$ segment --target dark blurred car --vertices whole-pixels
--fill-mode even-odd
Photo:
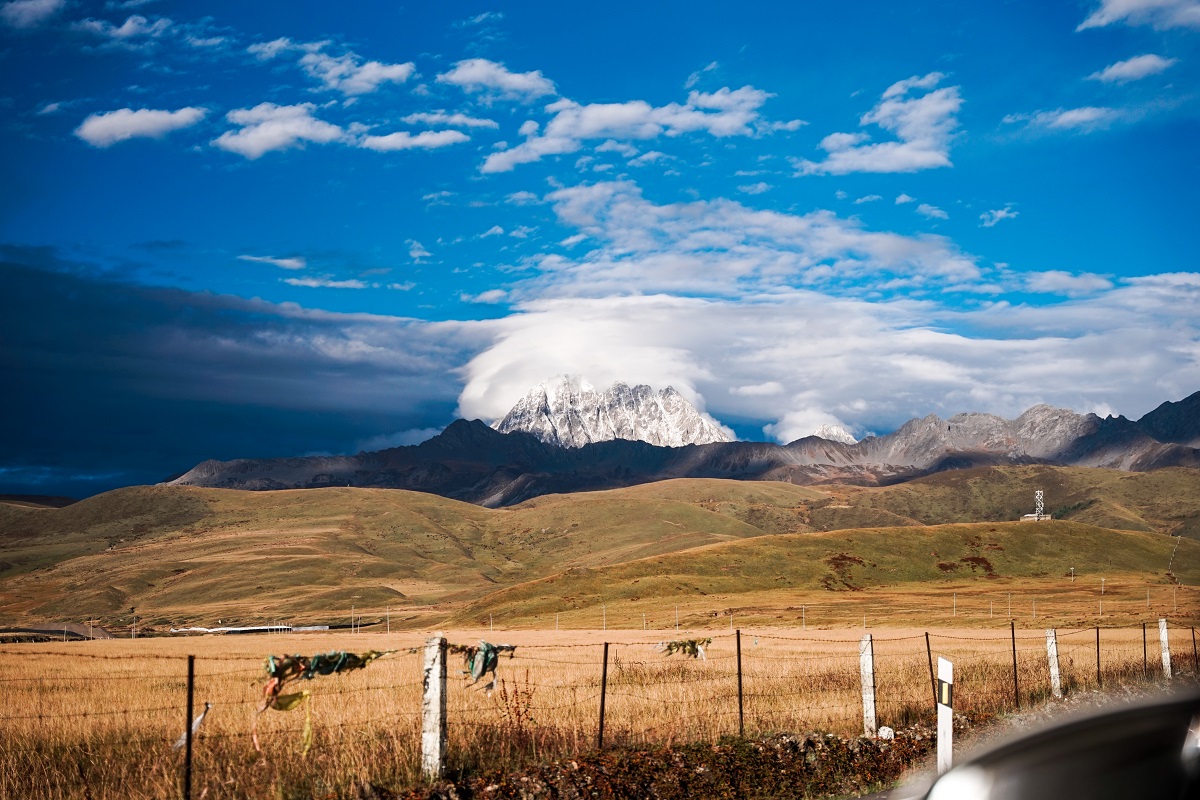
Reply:
[[[1034,733],[1008,741],[961,762],[936,779],[924,794],[910,794],[898,789],[891,797],[922,797],[926,800],[1032,800],[1074,798],[1200,799],[1200,692],[1189,691],[1070,719]]]

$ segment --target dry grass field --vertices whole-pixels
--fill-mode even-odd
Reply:
[[[0,798],[163,798],[179,796],[183,755],[171,746],[185,728],[187,655],[196,656],[195,708],[213,704],[196,740],[193,797],[355,797],[371,786],[400,790],[417,785],[422,643],[432,630],[442,629],[451,643],[499,642],[517,646],[514,658],[501,658],[495,691],[465,685],[451,663],[448,772],[456,777],[596,752],[604,642],[608,643],[605,746],[640,746],[712,741],[744,730],[747,736],[817,730],[853,737],[862,730],[858,647],[865,632],[875,637],[878,723],[899,728],[932,718],[931,655],[955,662],[957,708],[986,716],[1049,700],[1045,628],[1057,628],[1063,680],[1069,694],[1160,680],[1156,620],[1169,619],[1174,666],[1188,676],[1197,673],[1193,625],[1200,624],[1199,470],[1167,470],[1141,475],[1092,470],[1024,467],[965,471],[878,489],[703,480],[673,481],[615,491],[538,498],[511,509],[490,510],[411,492],[351,489],[251,493],[177,487],[133,487],[59,509],[0,503],[0,625],[42,627],[99,621],[121,638],[101,641],[0,644]],[[302,709],[258,714],[266,655],[396,650],[362,670],[302,682],[312,697]],[[150,637],[174,626],[285,623],[347,625],[353,620],[364,628],[304,634]],[[1044,484],[1062,520],[1022,524],[1010,505]],[[711,638],[703,660],[662,653],[659,642]],[[739,715],[737,631],[741,631],[742,706]],[[1016,693],[1009,619],[1017,627]],[[135,612],[141,637],[129,639]]]
[[[195,743],[193,797],[348,796],[369,785],[400,789],[418,784],[421,653],[425,633],[202,636],[197,637],[6,645],[0,659],[0,683],[6,701],[0,719],[0,797],[81,798],[166,798],[179,796],[183,755],[170,747],[185,728],[187,654],[196,656],[196,710],[213,703]],[[609,643],[605,730],[606,746],[703,741],[738,733],[737,638],[719,630],[552,631],[460,629],[445,632],[450,643],[476,643],[480,638],[517,645],[513,658],[501,657],[495,691],[468,686],[451,660],[448,771],[459,774],[588,752],[597,746],[603,642]],[[744,629],[741,634],[744,719],[746,735],[814,729],[848,735],[862,733],[858,629],[804,630],[789,627]],[[943,628],[930,631],[931,653],[955,663],[957,710],[997,713],[1014,708],[1012,646],[1007,626],[986,628]],[[923,629],[873,629],[879,724],[903,727],[931,714],[933,698]],[[357,672],[315,678],[302,686],[312,692],[308,708],[257,715],[265,655],[396,649]],[[1151,630],[1148,669],[1144,675],[1141,628],[1101,630],[1101,680],[1106,687],[1161,678],[1155,629]],[[1049,692],[1044,630],[1021,628],[1016,631],[1019,689],[1022,706],[1046,701]],[[1059,631],[1060,660],[1068,692],[1090,692],[1097,686],[1095,630]],[[664,654],[655,647],[661,641],[712,637],[702,660]],[[1176,670],[1195,674],[1190,629],[1172,630]],[[307,714],[311,714],[312,746],[305,754],[302,741]],[[261,754],[250,739],[256,720]]]

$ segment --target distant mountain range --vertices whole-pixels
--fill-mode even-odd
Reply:
[[[893,433],[852,444],[811,436],[783,445],[737,441],[670,447],[618,438],[565,448],[524,431],[502,433],[482,422],[459,420],[423,444],[349,456],[205,461],[170,484],[262,490],[346,485],[423,491],[490,507],[510,505],[544,494],[613,488],[673,478],[694,477],[786,481],[801,485],[828,482],[874,485],[894,483],[946,470],[991,465],[1042,463],[1142,471],[1171,466],[1200,467],[1200,395],[1200,391],[1179,402],[1166,402],[1135,422],[1121,416],[1103,418],[1039,404],[1013,420],[980,413],[960,414],[944,420],[934,415],[911,420]]]

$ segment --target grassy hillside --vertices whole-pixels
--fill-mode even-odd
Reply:
[[[1033,466],[1025,467],[994,467],[945,472],[894,486],[877,488],[821,487],[832,494],[827,504],[812,511],[811,525],[826,530],[881,523],[866,522],[868,512],[895,515],[896,521],[882,524],[901,524],[900,519],[927,525],[966,521],[1006,521],[1034,511],[1034,491],[1044,490],[1046,511],[1055,517],[1107,528],[1149,531],[1200,538],[1200,469],[1172,468],[1145,473],[1132,473],[1098,469]],[[858,511],[846,512],[844,505]]]
[[[1195,535],[1200,514],[1200,470],[1166,470],[1142,475],[1093,470],[1029,467],[984,469],[947,473],[893,487],[799,487],[784,483],[681,479],[618,490],[541,497],[512,508],[493,510],[417,492],[345,488],[260,492],[160,486],[120,489],[60,509],[0,504],[0,624],[32,618],[129,624],[131,607],[152,624],[348,620],[351,606],[379,615],[389,606],[413,625],[444,618],[486,595],[491,614],[523,614],[532,609],[582,609],[603,601],[603,588],[626,568],[636,586],[615,599],[660,604],[663,597],[760,596],[767,605],[789,605],[788,591],[821,592],[825,595],[899,585],[941,587],[954,580],[1046,580],[1082,563],[1059,564],[1066,556],[1086,552],[1099,570],[1162,576],[1161,548],[1175,545],[1163,532]],[[1035,487],[1047,491],[1047,509],[1077,525],[1023,528],[993,523],[984,533],[926,525],[1014,519],[1030,507]],[[762,547],[713,567],[708,561],[752,538]],[[1181,549],[1174,573],[1186,583],[1191,580],[1191,540]],[[1100,527],[1144,532],[1141,538],[1119,538]],[[1055,530],[1053,541],[1025,551]],[[821,529],[853,532],[819,535]]]
[[[512,509],[492,510],[427,494],[403,491],[342,488],[272,492],[245,492],[187,487],[137,487],[111,492],[60,510],[0,508],[3,542],[0,559],[0,614],[85,615],[115,622],[133,606],[144,619],[180,622],[245,618],[248,611],[278,615],[347,615],[351,607],[425,606],[477,597],[497,587],[576,567],[589,568],[785,529],[804,530],[795,509],[823,495],[793,486],[703,481],[666,483],[628,490],[542,498]]]
[[[1036,591],[1046,594],[1100,595],[1099,577],[1106,577],[1110,600],[1128,602],[1129,587],[1136,584],[1137,599],[1148,585],[1167,589],[1182,584],[1188,604],[1200,597],[1191,587],[1200,587],[1200,543],[1141,532],[1115,531],[1069,522],[1011,522],[868,529],[772,536],[721,544],[592,570],[575,570],[499,590],[465,607],[456,618],[465,625],[490,615],[506,622],[551,618],[564,610],[572,617],[594,616],[601,605],[635,616],[648,611],[661,622],[663,608],[681,605],[690,616],[720,616],[737,607],[743,619],[767,608],[797,610],[801,603],[887,605],[889,597],[926,604],[949,589],[981,595]],[[871,613],[883,615],[888,609],[876,607]]]

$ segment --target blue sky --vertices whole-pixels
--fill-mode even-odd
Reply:
[[[889,432],[910,417],[981,410],[1013,417],[1035,403],[1134,417],[1200,389],[1200,271],[1196,258],[1200,124],[1200,4],[1193,0],[966,3],[609,3],[431,4],[14,0],[0,3],[0,356],[9,379],[0,410],[0,491],[89,493],[112,486],[160,480],[203,459],[349,452],[419,442],[458,416],[496,420],[530,387],[559,373],[677,388],[742,438],[787,442],[834,422],[860,435]]]

